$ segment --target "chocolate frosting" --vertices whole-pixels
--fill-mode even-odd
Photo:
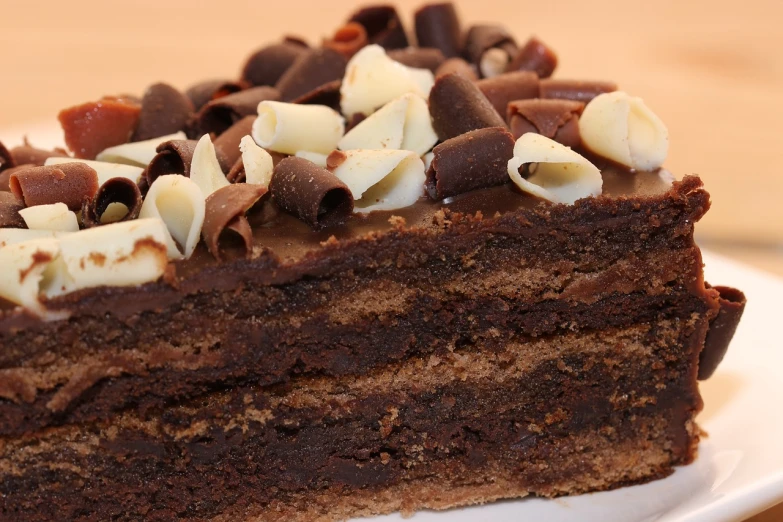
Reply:
[[[9,183],[11,190],[18,199],[23,200],[27,207],[59,203],[65,203],[71,211],[77,211],[81,209],[83,200],[94,196],[99,188],[97,173],[94,169],[83,163],[76,162],[49,166],[37,166],[15,172],[10,178]]]
[[[19,211],[25,208],[25,205],[10,192],[0,191],[0,228],[27,228],[26,223],[19,213]]]
[[[584,108],[584,103],[568,100],[529,99],[513,101],[508,106],[507,117],[515,139],[527,132],[536,132],[570,147],[578,147],[581,142],[578,129],[578,120]]]
[[[205,134],[212,133],[218,136],[227,130],[239,120],[247,116],[256,115],[259,102],[267,100],[280,100],[280,92],[274,87],[261,86],[252,88],[218,98],[207,103],[196,115],[190,132],[189,137],[201,136]]]
[[[268,46],[257,51],[249,57],[243,68],[242,75],[243,80],[253,86],[274,86],[287,69],[303,54],[307,51],[307,46],[287,41],[281,43]]]
[[[533,36],[519,51],[507,66],[507,72],[514,71],[533,71],[541,78],[547,78],[552,75],[557,65],[558,60],[556,54],[545,44]]]
[[[496,111],[501,115],[506,115],[508,104],[512,101],[539,97],[539,79],[535,73],[527,71],[519,71],[517,72],[505,73],[492,78],[487,78],[477,81],[476,85],[492,104]]]
[[[302,103],[320,94],[325,90],[333,90],[336,81],[338,92],[340,83],[345,73],[347,62],[345,56],[334,50],[326,48],[314,48],[301,55],[281,77],[275,86],[279,92],[281,101]]]
[[[415,31],[418,45],[423,48],[438,48],[447,59],[460,56],[462,48],[462,33],[458,16],[454,4],[450,2],[430,4],[421,7],[415,13]]]
[[[213,142],[221,167],[224,172],[229,172],[239,158],[241,160],[241,152],[239,148],[240,141],[243,137],[251,134],[252,125],[256,118],[253,114],[243,118],[238,121],[214,140]]]
[[[349,59],[368,43],[367,32],[361,24],[354,22],[348,22],[337,30],[332,38],[325,38],[323,42],[323,47],[330,49],[341,54],[347,59]]]
[[[492,104],[473,82],[458,74],[454,73],[437,78],[429,96],[429,106],[435,132],[441,141],[446,140],[476,129],[492,127],[506,127],[505,121],[495,109]]]
[[[138,123],[131,141],[142,141],[175,133],[184,129],[194,112],[194,106],[190,99],[174,87],[164,83],[157,83],[150,86],[145,92],[142,99]]]
[[[12,155],[10,151],[0,141],[0,173],[7,169],[15,166],[16,164]]]
[[[170,140],[159,145],[156,149],[157,154],[153,158],[145,171],[145,176],[150,187],[159,176],[170,174],[179,174],[189,177],[191,164],[194,151],[198,142],[197,140]]]
[[[101,225],[101,218],[111,203],[122,203],[129,211],[119,221],[126,221],[138,218],[143,203],[141,191],[137,184],[126,178],[117,177],[108,180],[99,188],[94,198],[84,200],[82,207],[82,220],[85,227],[90,228]]]
[[[446,59],[435,72],[436,78],[454,73],[459,74],[472,81],[477,81],[479,78],[475,67],[463,59],[458,57]]]
[[[724,357],[742,316],[747,302],[746,296],[739,290],[728,287],[718,286],[713,288],[719,295],[719,311],[716,317],[711,321],[706,337],[704,348],[700,354],[698,380],[708,379],[715,371]]]
[[[51,157],[68,157],[68,153],[64,149],[58,148],[51,150],[40,149],[32,146],[25,138],[23,145],[12,148],[10,152],[16,165],[22,165],[29,164],[43,166],[46,160]]]
[[[204,81],[191,86],[186,90],[185,94],[191,101],[195,111],[199,110],[207,103],[212,100],[231,94],[239,92],[248,86],[244,81],[225,80],[217,79]]]
[[[395,49],[404,48],[409,45],[407,36],[399,16],[395,8],[389,5],[375,5],[365,7],[358,10],[349,18],[348,22],[356,22],[362,25],[365,29],[370,43],[379,45],[387,49]]]
[[[432,199],[440,200],[478,189],[501,185],[511,181],[507,172],[508,161],[512,158],[515,140],[505,127],[494,127],[471,131],[443,142],[433,149],[434,157],[427,172],[426,191]]]
[[[315,229],[334,226],[344,223],[353,211],[353,197],[348,187],[331,172],[305,159],[292,156],[284,159],[275,166],[269,189],[276,203],[283,209],[299,218]]]
[[[136,127],[141,109],[136,103],[122,99],[103,99],[96,102],[89,102],[63,110],[57,115],[64,132],[65,143],[77,158],[88,159],[94,159],[98,153],[110,147],[126,143],[130,140]]]
[[[586,104],[600,94],[617,91],[617,86],[614,82],[596,81],[586,81],[557,79],[547,78],[540,81],[540,97],[550,99],[564,99],[582,102]]]
[[[428,69],[434,73],[442,65],[445,60],[443,53],[439,49],[431,48],[424,48],[408,47],[404,49],[398,49],[392,50],[387,53],[389,57],[398,62],[410,67],[424,69]]]
[[[249,256],[252,252],[252,231],[244,214],[259,201],[267,192],[267,188],[256,184],[237,183],[221,188],[209,196],[206,200],[206,211],[204,223],[202,229],[202,235],[209,251],[218,261],[222,258],[219,246],[220,235],[228,228],[242,237],[246,255]]]
[[[512,35],[503,27],[499,25],[494,25],[481,24],[471,26],[467,33],[465,40],[465,55],[469,60],[478,65],[484,53],[490,49],[495,48],[503,49],[511,58],[515,56],[517,52],[517,45]]]

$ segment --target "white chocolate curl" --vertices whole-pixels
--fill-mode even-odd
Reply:
[[[380,107],[406,93],[414,93],[426,99],[434,83],[434,76],[430,70],[407,67],[389,58],[383,48],[377,45],[370,45],[363,48],[348,62],[341,88],[341,107],[343,114],[349,117],[358,113],[369,115]]]
[[[144,170],[140,167],[99,161],[86,160],[74,158],[50,157],[45,162],[46,166],[68,163],[80,162],[89,166],[96,171],[98,178],[98,185],[101,186],[110,179],[118,177],[129,179],[137,184]]]
[[[323,168],[327,168],[327,161],[328,155],[315,152],[307,151],[298,151],[294,156],[308,160]]]
[[[503,73],[509,61],[509,55],[505,50],[498,48],[489,48],[481,57],[479,67],[481,73],[484,78],[491,78],[499,75]]]
[[[230,184],[222,170],[218,161],[215,148],[209,135],[205,134],[198,142],[193,154],[190,171],[190,178],[201,190],[205,198],[221,188],[230,185]]]
[[[184,132],[178,132],[174,134],[158,137],[147,140],[123,144],[107,148],[96,156],[96,160],[105,162],[129,165],[140,167],[146,167],[152,160],[157,153],[156,150],[159,145],[168,141],[175,140],[183,140],[187,139]]]
[[[39,299],[40,287],[46,270],[59,254],[59,243],[57,239],[51,238],[39,238],[8,245],[0,249],[0,265],[3,269],[0,273],[0,296],[13,303],[21,305],[40,316],[44,315],[45,311]]]
[[[258,117],[252,125],[252,136],[256,143],[262,147],[273,151],[292,155],[302,150],[327,154],[336,148],[337,144],[344,134],[345,121],[337,112],[328,107],[320,105],[306,105],[263,100],[258,107]]]
[[[649,109],[641,98],[633,97],[622,91],[600,94],[587,104],[579,120],[579,129],[582,141],[589,149],[597,154],[634,169],[648,171],[654,170],[662,166],[668,154],[668,130],[660,118]]]
[[[75,213],[69,210],[66,204],[62,203],[54,203],[56,204],[39,205],[26,208],[19,211],[20,216],[23,218],[29,230],[42,230],[72,232],[77,232],[79,229],[78,221]]]
[[[355,200],[355,212],[365,213],[377,210],[390,210],[402,208],[412,205],[423,195],[423,185],[426,180],[423,161],[414,152],[399,150],[351,150],[345,152],[347,159],[332,172],[350,189]]]
[[[68,233],[49,230],[37,230],[10,228],[0,228],[0,249],[6,246],[32,240],[36,239],[51,238],[58,238]]]
[[[517,140],[514,149],[514,157],[508,161],[508,172],[513,182],[523,191],[556,203],[572,204],[577,200],[585,197],[600,195],[602,190],[602,179],[599,169],[579,154],[559,143],[536,133],[526,133]],[[525,179],[519,173],[519,168],[524,165],[530,165],[531,175]]]
[[[430,150],[435,144],[438,138],[433,129],[426,100],[415,94],[407,93],[390,102],[361,122],[344,136],[337,146],[342,150],[361,149],[411,150],[421,156]]]
[[[244,136],[240,141],[240,147],[246,178],[246,183],[261,185],[268,188],[274,169],[273,159],[267,151],[257,145],[251,136]]]
[[[140,218],[158,218],[162,220],[167,230],[165,241],[170,259],[186,259],[190,257],[198,244],[205,216],[205,197],[198,185],[190,179],[181,175],[163,175],[154,181],[146,196],[140,212]]]

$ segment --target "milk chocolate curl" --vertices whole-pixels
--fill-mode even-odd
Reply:
[[[25,208],[25,205],[10,192],[0,192],[0,228],[27,228],[25,221],[19,213],[19,211]]]
[[[90,228],[106,224],[136,219],[139,215],[143,201],[139,185],[126,178],[112,178],[101,186],[93,199],[84,201],[82,207],[82,220],[85,227]],[[125,209],[124,214],[118,212],[116,204],[122,205]],[[109,216],[104,216],[108,210],[115,215]]]
[[[0,172],[1,172],[9,168],[13,168],[16,164],[12,155],[10,151],[0,142]]]
[[[720,294],[719,301],[719,313],[711,322],[707,333],[704,347],[700,355],[698,377],[699,381],[708,379],[715,371],[724,357],[744,311],[747,300],[742,291],[733,288],[719,286],[712,288]]]
[[[198,140],[171,140],[160,145],[156,149],[157,153],[145,170],[145,175],[149,187],[159,176],[170,174],[179,174],[189,177],[192,160]]]
[[[192,132],[196,132],[200,136],[209,133],[213,133],[218,136],[227,130],[238,121],[246,116],[255,115],[259,102],[267,100],[280,100],[280,94],[278,90],[272,87],[255,87],[210,101],[197,113],[190,137],[193,137]]]
[[[556,54],[545,44],[533,36],[518,52],[507,66],[506,72],[525,70],[523,71],[533,71],[541,78],[547,78],[552,75],[557,65],[558,60]]]
[[[479,78],[477,73],[475,67],[470,64],[462,58],[448,58],[435,72],[436,79],[446,75],[454,73],[459,74],[472,81],[477,81]]]
[[[445,60],[443,53],[439,49],[429,48],[424,48],[408,47],[404,49],[397,49],[389,51],[387,55],[397,62],[410,67],[422,69],[428,69],[434,73],[442,65]]]
[[[617,84],[612,82],[598,81],[585,81],[573,80],[553,79],[549,78],[540,80],[540,97],[550,99],[563,99],[582,102],[586,104],[598,95],[606,93],[614,92],[618,89]]]
[[[528,132],[535,132],[569,147],[578,147],[581,143],[578,124],[579,116],[584,108],[584,103],[567,100],[530,99],[513,101],[508,106],[507,117],[513,137],[516,139]]]
[[[14,173],[36,166],[31,164],[27,164],[23,165],[19,165],[5,170],[0,173],[0,192],[10,192],[10,178]]]
[[[185,95],[190,99],[195,111],[199,110],[208,102],[221,97],[238,92],[244,89],[247,84],[230,80],[223,80],[218,79],[214,80],[209,80],[198,83],[190,87],[185,91]]]
[[[51,157],[68,157],[67,152],[59,147],[52,150],[39,149],[32,146],[25,138],[23,145],[12,148],[10,151],[16,165],[23,165],[27,164],[43,166],[46,160]]]
[[[409,45],[407,37],[400,18],[395,8],[389,5],[376,5],[362,8],[354,13],[350,18],[348,22],[356,22],[362,25],[365,29],[370,43],[379,45],[387,49],[393,49],[404,48]]]
[[[187,96],[175,88],[165,83],[157,83],[150,86],[145,92],[142,99],[138,123],[131,141],[136,142],[173,134],[184,129],[194,112],[194,105]]]
[[[240,142],[243,137],[251,134],[252,129],[252,125],[257,116],[246,116],[237,122],[213,141],[214,146],[223,171],[227,173],[241,156],[241,152],[239,146]]]
[[[299,57],[281,77],[275,86],[280,94],[280,100],[287,102],[304,103],[317,96],[321,95],[325,92],[339,92],[339,85],[345,73],[347,62],[345,56],[331,49],[317,48],[308,51]]]
[[[332,38],[323,40],[323,47],[330,49],[341,54],[348,60],[357,52],[368,43],[367,32],[361,24],[354,22],[349,22],[337,30]]]
[[[499,114],[505,115],[509,102],[516,100],[535,98],[539,98],[539,80],[536,74],[528,71],[518,71],[520,72],[507,73],[490,78],[486,78],[478,81],[476,85],[479,89],[487,98]]]
[[[307,160],[296,157],[288,157],[279,162],[275,168],[269,187],[270,193],[279,206],[288,212],[297,216],[315,229],[340,225],[349,217],[353,210],[353,197],[348,187],[329,171]]]
[[[221,236],[227,228],[237,233],[242,237],[248,257],[252,252],[252,233],[245,217],[245,213],[267,193],[267,188],[259,185],[251,184],[235,184],[221,188],[209,196],[206,200],[205,218],[202,228],[202,236],[210,253],[217,259],[221,260],[219,241]]]
[[[242,71],[242,79],[253,86],[274,86],[286,70],[303,54],[307,51],[308,47],[289,42],[284,42],[262,48],[249,57]]]
[[[512,35],[504,28],[498,25],[475,25],[470,27],[465,38],[465,54],[468,59],[478,67],[484,54],[489,50],[495,48],[505,51],[509,58],[509,60],[516,55],[518,47]]]
[[[430,93],[429,100],[429,107],[433,122],[433,127],[441,141],[443,141],[476,129],[492,127],[506,127],[505,121],[475,84],[466,78],[456,73],[452,73],[437,79]]]
[[[510,181],[507,171],[509,160],[513,157],[515,141],[506,128],[496,127],[472,131],[445,141],[433,149],[434,157],[427,172],[426,190],[432,199],[439,200],[477,189],[501,185]]]
[[[415,29],[418,46],[422,48],[438,48],[446,58],[458,57],[462,49],[462,34],[459,19],[454,4],[450,2],[428,4],[418,9],[415,13]]]
[[[140,106],[126,100],[105,99],[95,102],[90,102],[62,110],[57,116],[64,131],[65,143],[77,158],[88,159],[94,159],[98,153],[107,148],[129,142],[138,122],[140,111]]]
[[[83,163],[75,162],[56,165],[39,167],[33,167],[16,172],[12,174],[9,181],[10,189],[18,199],[23,200],[27,207],[60,203],[64,203],[68,206],[69,210],[76,211],[80,210],[84,199],[93,197],[99,189],[97,171]]]

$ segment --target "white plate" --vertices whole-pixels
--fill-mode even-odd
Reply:
[[[783,294],[783,280],[710,253],[704,253],[706,279],[714,284],[734,286],[744,291],[749,299],[747,307],[728,354],[716,373],[700,385],[706,407],[697,421],[710,435],[701,442],[698,460],[692,465],[680,468],[670,477],[647,484],[606,492],[549,500],[531,498],[442,512],[420,512],[412,518],[413,522],[474,522],[478,520],[497,522],[731,522],[743,520],[783,500],[783,448],[779,442],[783,437],[783,422],[778,399],[783,397],[780,373],[783,368],[783,344],[777,336],[783,304],[776,302]],[[35,146],[52,147],[63,144],[62,134],[58,126],[51,121],[0,132],[0,138],[8,147],[21,143],[21,136],[27,134]],[[377,522],[402,521],[398,514],[371,519]]]

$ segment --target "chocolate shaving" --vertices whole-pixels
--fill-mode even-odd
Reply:
[[[237,122],[219,136],[213,142],[214,146],[223,171],[227,173],[241,156],[241,152],[239,148],[240,141],[243,137],[251,134],[252,126],[257,116],[246,116]]]
[[[506,73],[495,77],[479,80],[476,85],[500,114],[505,116],[509,102],[516,100],[535,98],[539,98],[539,80],[536,74],[528,71],[520,71],[518,72]]]
[[[213,133],[218,136],[227,130],[239,120],[247,116],[256,115],[258,105],[261,101],[270,100],[276,101],[280,99],[280,93],[276,88],[263,86],[265,87],[255,87],[219,98],[208,102],[196,115],[189,137],[195,137],[194,132],[199,136],[209,133]]]
[[[10,151],[0,142],[0,173],[9,168],[16,166],[14,159]]]
[[[145,170],[145,176],[150,187],[159,176],[170,174],[179,174],[189,177],[193,154],[198,142],[197,140],[173,140],[160,144],[156,149],[157,153]]]
[[[247,87],[246,83],[242,81],[222,80],[209,80],[198,83],[188,88],[185,93],[192,103],[195,111],[199,110],[208,102],[230,94],[238,92]]]
[[[365,7],[358,10],[349,18],[348,22],[356,22],[362,25],[365,29],[370,43],[379,45],[387,49],[395,49],[404,48],[409,45],[407,36],[399,16],[395,8],[389,5],[375,5]]]
[[[245,64],[241,76],[243,80],[253,86],[271,86],[275,85],[288,68],[302,55],[307,52],[307,46],[287,41],[282,43],[270,45],[259,50],[250,56]]]
[[[51,150],[40,149],[30,145],[26,138],[23,145],[12,148],[10,152],[16,165],[32,164],[33,165],[43,166],[46,160],[51,157],[68,157],[68,153],[64,149],[58,148]]]
[[[139,186],[127,178],[116,177],[108,180],[100,187],[94,198],[84,200],[82,207],[82,220],[85,227],[90,228],[103,225],[102,218],[111,204],[118,203],[125,206],[127,212],[122,218],[113,220],[110,222],[120,222],[135,219],[139,216],[142,204],[142,196]]]
[[[515,140],[506,128],[496,127],[472,131],[445,141],[433,149],[434,156],[427,173],[426,190],[432,199],[439,200],[457,195],[473,190],[505,184],[510,181],[507,171],[507,163],[513,156]]]
[[[475,67],[463,59],[461,58],[448,58],[435,72],[436,79],[452,73],[459,74],[471,81],[477,81],[479,78]]]
[[[145,92],[142,99],[138,123],[131,141],[142,141],[175,133],[184,129],[194,112],[194,105],[187,96],[168,84],[162,83],[157,83],[150,86]]]
[[[283,39],[283,44],[289,44],[294,45],[300,47],[304,49],[309,49],[310,47],[306,39],[300,36],[294,35],[286,35]]]
[[[476,129],[491,127],[506,127],[505,121],[475,84],[461,75],[453,73],[437,79],[430,93],[429,100],[429,107],[433,122],[433,127],[441,142]]]
[[[0,228],[27,228],[25,221],[19,213],[19,211],[25,208],[25,205],[13,194],[9,192],[0,192]]]
[[[700,355],[699,363],[698,380],[708,379],[715,371],[724,357],[742,316],[747,302],[746,296],[739,290],[728,287],[719,286],[711,288],[719,293],[719,311],[716,317],[711,321],[706,337],[704,347]]]
[[[465,40],[465,54],[469,61],[473,62],[477,66],[479,65],[484,53],[493,48],[498,48],[503,50],[508,54],[509,59],[513,57],[517,54],[518,47],[513,37],[506,29],[499,25],[485,25],[481,24],[471,26],[467,33]]]
[[[431,48],[425,48],[407,47],[409,48],[392,50],[387,53],[390,58],[406,66],[423,69],[428,69],[434,73],[444,62],[445,58],[443,54],[439,49]]]
[[[552,75],[557,65],[558,61],[556,54],[548,46],[533,36],[519,51],[508,64],[506,68],[507,72],[524,70],[525,71],[533,71],[541,78],[547,78]]]
[[[65,203],[71,211],[81,210],[82,202],[85,198],[92,198],[98,190],[98,179],[96,170],[83,163],[75,162],[49,166],[33,167],[16,172],[11,175],[9,182],[11,191],[18,199],[23,200],[27,207],[59,203]]]
[[[545,136],[569,147],[578,147],[581,143],[578,127],[578,120],[584,108],[584,103],[567,100],[528,99],[514,101],[508,104],[507,117],[512,133],[515,139],[528,132],[534,132]]]
[[[415,13],[415,32],[419,47],[426,48],[435,48],[440,50],[445,58],[459,57],[462,49],[462,34],[458,15],[453,3],[449,2],[435,4],[428,4],[418,9]]]
[[[323,40],[323,47],[330,49],[342,55],[347,59],[349,59],[368,43],[367,33],[363,26],[355,22],[348,22],[337,30],[332,38]]]
[[[616,91],[618,87],[616,83],[601,81],[588,81],[553,79],[543,79],[540,83],[540,97],[551,99],[562,99],[582,102],[586,104],[599,95]]]
[[[331,49],[323,48],[317,48],[308,51],[299,57],[281,77],[275,87],[279,90],[281,101],[302,103],[319,94],[323,91],[324,86],[328,86],[329,91],[333,89],[334,81],[338,86],[344,76],[347,63],[345,56]]]
[[[98,153],[110,147],[126,143],[130,140],[136,127],[141,109],[138,105],[126,100],[105,99],[95,102],[90,102],[62,110],[57,116],[64,131],[65,143],[77,158],[88,159],[94,159]]]
[[[228,228],[235,231],[243,238],[248,257],[252,252],[252,233],[245,217],[245,213],[267,193],[267,188],[259,185],[241,183],[224,187],[211,194],[206,200],[206,210],[204,222],[202,229],[202,236],[210,253],[217,259],[221,260],[219,241],[221,234]]]
[[[284,159],[276,166],[269,187],[270,192],[278,205],[289,213],[295,215],[315,229],[340,225],[346,220],[353,210],[354,199],[348,187],[329,171],[305,159],[292,156]]]

